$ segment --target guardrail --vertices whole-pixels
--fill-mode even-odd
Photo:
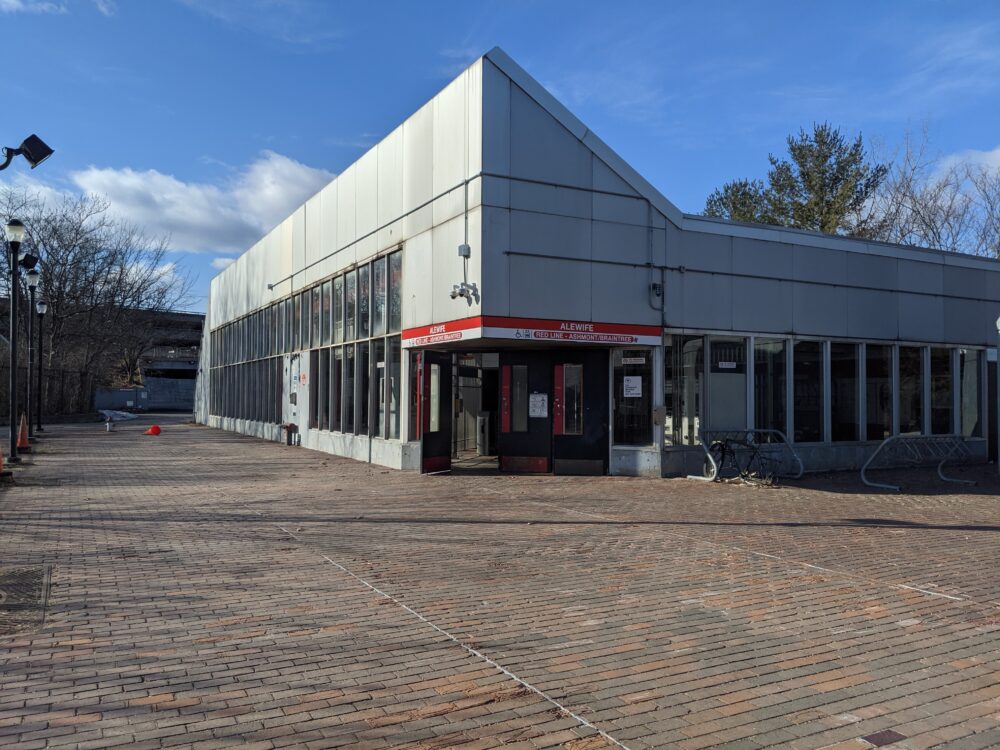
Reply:
[[[710,447],[717,444],[727,444],[735,447],[736,451],[755,452],[765,455],[776,452],[783,455],[782,461],[788,459],[788,466],[793,470],[776,472],[776,475],[794,479],[802,478],[804,471],[804,465],[801,459],[782,431],[775,429],[745,429],[741,430],[704,430],[700,433],[702,449],[706,457],[704,476],[691,475],[687,478],[709,481],[718,479],[723,468],[712,454]]]
[[[942,481],[959,484],[976,485],[976,481],[946,477],[941,470],[947,461],[961,459],[972,459],[973,455],[963,435],[896,435],[883,440],[862,467],[860,474],[863,483],[868,486],[897,491],[901,490],[900,486],[870,481],[865,474],[871,468],[893,468],[926,466],[937,461],[936,471]],[[887,465],[873,466],[877,459]]]

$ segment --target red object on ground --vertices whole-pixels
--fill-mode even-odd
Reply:
[[[146,435],[161,435],[161,428],[157,425],[152,425],[143,433]]]

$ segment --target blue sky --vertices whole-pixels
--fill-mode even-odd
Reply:
[[[170,233],[173,262],[196,278],[190,308],[203,310],[209,279],[227,262],[431,97],[468,63],[497,44],[503,48],[684,211],[701,211],[708,192],[731,178],[763,176],[768,152],[783,153],[786,135],[823,119],[893,150],[907,132],[927,129],[934,154],[1000,163],[1000,3],[917,0],[812,4],[800,2],[504,2],[342,3],[324,0],[0,0],[0,66],[4,81],[3,145],[15,145],[35,131],[57,150],[53,159],[30,173],[21,159],[0,176],[0,182],[30,184],[41,191],[96,191],[108,196],[115,210],[157,233]]]

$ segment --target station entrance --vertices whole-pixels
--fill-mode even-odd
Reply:
[[[559,349],[501,349],[497,351],[460,352],[425,350],[411,352],[411,407],[416,435],[422,443],[421,469],[425,474],[470,469],[481,472],[490,470],[513,473],[604,474],[608,471],[610,405],[608,349],[574,348]]]

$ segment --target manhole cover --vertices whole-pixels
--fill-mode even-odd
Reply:
[[[50,571],[49,566],[24,568],[0,568],[0,637],[19,634],[40,627],[43,622],[48,598]]]

